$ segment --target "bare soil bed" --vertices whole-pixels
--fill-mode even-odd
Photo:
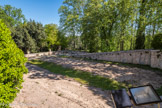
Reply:
[[[92,62],[81,60],[79,60],[71,58],[67,58],[51,57],[44,57],[46,58],[41,58],[41,60],[50,62],[54,62],[55,63],[64,66],[62,67],[72,68],[78,70],[80,70],[93,73],[95,75],[99,75],[110,78],[111,79],[117,80],[117,81],[126,83],[131,84],[134,86],[139,86],[149,84],[153,85],[154,88],[160,88],[158,87],[162,86],[162,76],[157,73],[159,72],[155,72],[151,70],[147,70],[138,68],[132,68],[128,66],[123,66],[108,64],[102,63]]]
[[[27,68],[29,69],[29,73],[25,75],[24,76],[24,80],[23,87],[12,104],[11,105],[12,108],[114,108],[111,98],[109,89],[104,91],[98,88],[92,87],[90,87],[86,85],[82,85],[71,78],[68,78],[64,76],[55,74],[50,72],[46,70],[30,64],[26,64]],[[76,69],[91,72],[94,74],[101,75],[109,78],[114,79],[120,82],[127,82],[136,85],[141,85],[145,84],[150,83],[156,88],[158,88],[161,84],[162,86],[162,77],[156,74],[155,72],[147,70],[136,68],[125,67],[114,65],[99,63],[85,61],[67,58],[49,57],[45,57],[47,58],[41,58],[42,60],[56,63],[61,65],[64,67]],[[150,105],[152,106],[134,107],[135,108],[155,108],[158,106],[154,105]]]

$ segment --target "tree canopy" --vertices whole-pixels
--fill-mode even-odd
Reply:
[[[66,31],[66,36],[73,36],[73,40],[76,47],[77,41],[74,36],[80,36],[83,44],[82,46],[84,50],[87,50],[91,52],[104,51],[117,51],[137,49],[151,49],[151,43],[152,39],[155,34],[161,33],[160,25],[161,19],[160,20],[161,12],[161,8],[160,4],[161,4],[160,0],[104,0],[69,0],[65,0],[59,10],[60,16],[60,22],[62,29]]]
[[[64,35],[64,33],[59,33],[63,31],[60,30],[59,32],[59,27],[55,24],[48,24],[44,26],[43,25],[43,24],[34,20],[31,20],[27,21],[24,16],[21,9],[18,9],[9,5],[4,5],[6,6],[0,6],[0,19],[2,19],[5,24],[10,28],[11,34],[15,42],[20,49],[24,51],[24,53],[30,52],[32,53],[37,52],[48,51],[48,49],[50,49],[57,50],[59,46],[65,49],[67,46],[67,41],[64,40],[67,40]],[[61,43],[64,42],[66,43]]]
[[[44,25],[39,22],[32,20],[27,21],[24,16],[21,9],[18,9],[9,5],[0,6],[0,17],[10,29],[14,40],[18,47],[26,53],[29,51],[32,52],[38,52],[47,51],[50,49],[55,50],[62,49],[79,50],[83,50],[91,52],[99,52],[118,51],[140,49],[153,49],[152,42],[155,35],[161,33],[161,11],[160,0],[64,0],[62,5],[58,10],[60,17],[60,26],[53,24],[48,24]]]
[[[53,45],[56,45],[57,44],[57,40],[58,36],[57,37],[58,32],[58,28],[56,24],[49,24],[45,25],[45,32],[47,36],[47,39],[46,40],[48,44],[48,48],[51,49]]]

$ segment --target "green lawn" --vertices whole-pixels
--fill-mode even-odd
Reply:
[[[36,65],[40,67],[48,70],[56,74],[58,74],[73,78],[74,79],[82,84],[87,84],[87,85],[103,89],[104,90],[109,90],[125,88],[127,89],[132,86],[130,85],[125,84],[127,83],[121,83],[111,79],[107,78],[97,75],[92,75],[92,73],[88,72],[81,71],[77,70],[69,69],[70,68],[65,68],[61,66],[54,63],[41,61],[39,60],[31,60],[33,61],[29,61],[29,63]],[[162,95],[162,87],[158,89],[157,90],[158,94],[161,95]]]

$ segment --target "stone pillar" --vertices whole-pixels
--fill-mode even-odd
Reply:
[[[52,55],[52,52],[50,48],[49,51],[49,55]]]
[[[27,57],[30,57],[30,52],[31,51],[27,50]]]
[[[58,51],[61,51],[61,46],[59,46]]]

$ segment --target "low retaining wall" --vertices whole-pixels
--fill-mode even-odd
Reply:
[[[157,68],[162,69],[162,52],[161,52],[158,50],[134,50],[130,51],[123,51],[111,52],[95,53],[91,53],[79,55],[72,55],[75,57],[79,57],[98,60],[103,60],[115,62],[129,63],[136,64],[149,65],[154,68]]]
[[[158,51],[151,51],[151,65],[149,66],[162,69],[162,52]]]
[[[30,54],[26,54],[25,57],[32,58],[32,57],[36,57],[52,55],[65,55],[69,56],[85,58],[99,60],[103,60],[115,62],[129,63],[136,64],[148,65],[154,68],[157,68],[162,69],[162,52],[161,52],[158,50],[132,50],[130,51],[123,51],[111,52],[95,53],[90,53],[74,51],[67,51],[47,52],[36,53]]]
[[[51,52],[53,51],[49,52],[43,52],[37,53],[25,54],[25,57],[29,58],[36,57],[45,56],[52,55],[56,52]]]

